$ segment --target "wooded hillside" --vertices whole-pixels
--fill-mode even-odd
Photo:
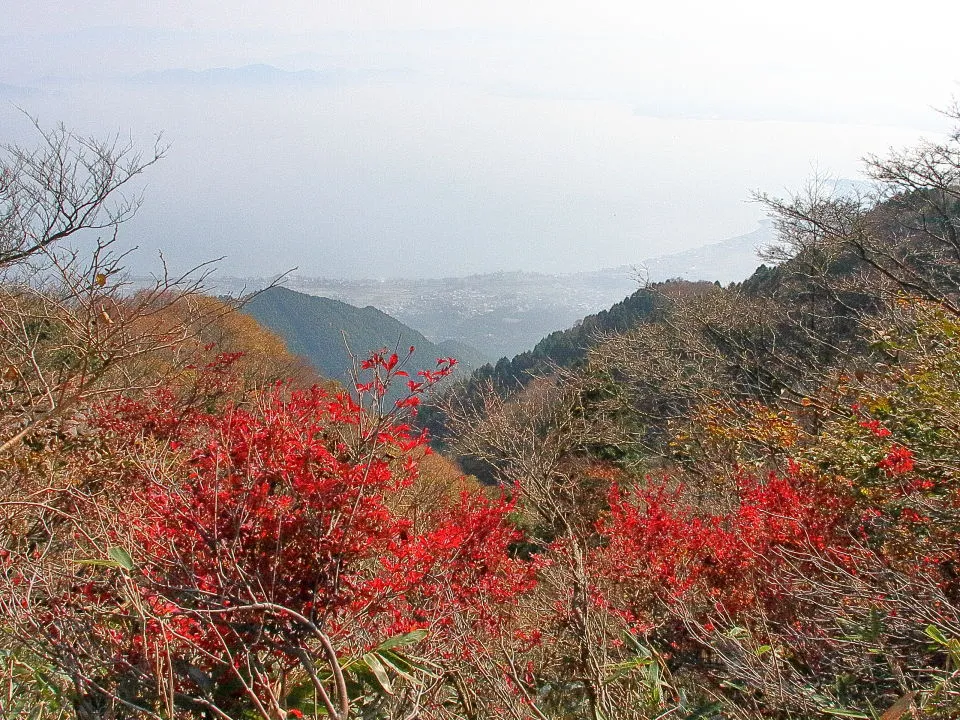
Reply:
[[[960,706],[960,135],[868,161],[875,195],[835,197],[816,188],[792,199],[762,198],[778,223],[776,262],[740,285],[668,283],[643,289],[620,305],[443,397],[443,421],[449,450],[484,466],[496,484],[482,488],[429,448],[413,422],[424,401],[451,379],[456,362],[364,347],[345,386],[320,381],[286,352],[278,338],[202,292],[202,274],[159,279],[151,290],[129,292],[112,241],[137,205],[123,197],[127,183],[161,158],[126,146],[77,137],[62,129],[42,134],[39,150],[8,148],[0,175],[0,713],[6,718],[221,718],[571,719],[737,718],[956,718]]]

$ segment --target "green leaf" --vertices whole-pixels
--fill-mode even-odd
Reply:
[[[724,633],[725,636],[731,639],[736,640],[742,639],[748,637],[750,633],[746,628],[738,626],[734,626]]]
[[[428,633],[427,629],[417,629],[401,635],[395,636],[386,640],[377,647],[375,651],[389,650],[396,647],[412,645],[418,643],[427,637]]]
[[[633,659],[624,661],[607,666],[610,670],[615,672],[620,671],[631,671],[640,668],[644,668],[653,663],[654,661],[648,658],[638,657]]]
[[[389,677],[383,664],[375,652],[363,655],[362,660],[372,672],[377,682],[386,694],[393,695],[394,693]]]
[[[822,707],[818,709],[825,714],[834,716],[870,720],[870,716],[859,711],[835,707]]]
[[[115,545],[108,550],[108,556],[121,567],[129,571],[133,570],[135,566],[134,562],[128,551],[123,548]]]
[[[662,696],[660,669],[659,665],[655,662],[651,662],[646,668],[647,682],[647,688],[650,692],[654,703],[659,704]]]
[[[940,629],[933,625],[928,625],[925,630],[925,634],[940,645],[945,646],[950,642]]]
[[[640,656],[647,658],[651,658],[652,656],[651,650],[638,639],[629,633],[624,633],[624,639],[633,646]]]
[[[112,560],[100,559],[78,559],[73,562],[79,565],[100,567],[119,568],[123,567],[117,562]]]
[[[133,570],[135,566],[133,559],[130,555],[124,548],[115,546],[110,548],[107,553],[109,558],[94,558],[73,560],[77,565],[126,569],[129,571]]]
[[[53,694],[55,698],[59,699],[63,696],[60,688],[49,674],[39,669],[35,671],[35,678],[38,683],[44,686],[47,691]]]
[[[391,653],[384,652],[386,653],[377,654],[380,661],[390,669],[394,671],[399,676],[415,684],[423,684],[420,679],[415,677],[401,668],[399,663],[395,662],[397,656]]]
[[[747,686],[743,683],[733,680],[728,679],[720,682],[721,686],[737,690],[743,692],[747,692],[748,690]]]
[[[416,671],[421,674],[428,676],[435,679],[439,677],[442,670],[440,666],[422,658],[413,659],[407,656],[391,651],[386,651],[380,654],[381,658],[389,658],[392,664],[398,665],[407,671]]]

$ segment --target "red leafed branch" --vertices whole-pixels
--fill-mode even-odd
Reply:
[[[398,633],[427,630],[427,646],[446,657],[468,657],[473,634],[497,634],[514,598],[534,585],[530,564],[510,557],[509,547],[520,538],[507,519],[513,505],[469,492],[418,512],[416,520],[392,501],[417,481],[426,438],[395,415],[376,417],[346,393],[332,394],[320,388],[289,393],[283,386],[216,414],[182,410],[170,392],[159,392],[147,401],[122,400],[104,408],[97,422],[126,451],[151,445],[166,450],[167,462],[133,465],[127,481],[131,496],[122,509],[114,542],[131,546],[132,564],[123,589],[108,579],[90,584],[86,591],[105,605],[126,606],[127,624],[97,630],[101,641],[110,646],[129,677],[168,683],[167,694],[227,716],[246,706],[269,718],[287,717],[287,678],[306,673],[328,715],[345,718],[349,704],[340,659],[364,653]],[[363,364],[391,379],[398,374],[396,357],[375,354]],[[452,369],[452,360],[420,375],[425,385],[433,384]]]

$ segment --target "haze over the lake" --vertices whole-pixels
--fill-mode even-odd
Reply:
[[[428,0],[412,4],[380,0],[233,2],[165,0],[149,3],[4,0],[0,48],[0,141],[34,145],[38,138],[21,108],[49,128],[59,122],[84,135],[122,132],[148,148],[158,132],[171,145],[164,161],[147,172],[144,208],[124,231],[123,242],[141,247],[131,261],[134,271],[155,268],[158,248],[177,270],[222,255],[223,273],[263,276],[297,266],[302,274],[345,277],[446,276],[501,270],[566,272],[627,264],[752,231],[763,214],[750,192],[799,190],[814,172],[856,179],[863,155],[942,134],[951,123],[931,109],[948,107],[960,77],[957,49],[946,33],[960,25],[960,2],[915,2],[906,14],[867,2],[532,2]]]

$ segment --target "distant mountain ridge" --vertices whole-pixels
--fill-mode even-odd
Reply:
[[[761,251],[775,241],[775,233],[771,221],[760,221],[760,227],[749,233],[686,251],[652,258],[642,262],[639,271],[648,273],[648,282],[659,282],[671,279],[718,282],[725,285],[732,282],[739,282],[748,278],[764,261]]]
[[[291,276],[284,282],[288,287],[309,294],[334,298],[358,306],[373,305],[419,331],[437,343],[463,343],[481,350],[485,362],[494,362],[503,357],[511,358],[530,349],[549,334],[570,327],[586,317],[611,307],[645,284],[673,279],[727,283],[746,280],[763,261],[757,250],[774,240],[773,227],[764,221],[755,231],[698,248],[648,259],[636,265],[559,275],[523,271],[434,279],[345,280]]]
[[[480,353],[479,365],[529,349],[538,340],[555,330],[569,326],[590,313],[609,306],[635,289],[637,284],[625,270],[621,276],[605,275],[580,279],[522,272],[499,273],[461,278],[402,280],[333,280],[287,276],[284,286],[309,295],[333,298],[358,307],[374,306],[407,325],[416,328],[430,340],[443,346],[476,348]],[[220,281],[216,291],[237,295],[264,282],[255,278]]]
[[[523,384],[534,374],[548,370],[551,366],[571,367],[585,360],[588,349],[604,334],[623,332],[653,315],[662,301],[662,295],[683,292],[689,294],[701,292],[713,282],[729,283],[745,281],[765,274],[760,250],[774,241],[772,224],[765,221],[755,231],[696,249],[652,259],[644,264],[650,285],[637,290],[609,308],[586,316],[567,329],[559,329],[541,339],[532,349],[478,369],[474,374],[474,380],[492,379],[496,385]]]
[[[332,299],[307,295],[282,287],[274,287],[256,295],[241,310],[282,337],[290,351],[307,359],[315,369],[327,377],[342,382],[348,379],[352,363],[351,352],[362,357],[372,350],[399,347],[401,353],[413,345],[416,349],[412,362],[412,369],[433,368],[438,357],[455,356],[466,372],[482,364],[476,351],[462,346],[451,348],[431,342],[419,332],[373,307],[360,308]]]
[[[39,90],[33,87],[0,83],[0,97],[8,97],[29,96],[37,94]]]
[[[477,357],[476,366],[525,353],[550,334],[571,327],[588,316],[610,308],[648,283],[677,279],[728,283],[746,280],[763,261],[757,250],[775,241],[772,224],[763,222],[754,231],[699,248],[651,258],[635,265],[559,275],[525,271],[500,272],[462,277],[434,278],[347,279],[319,278],[289,274],[282,281],[287,288],[309,295],[331,298],[359,308],[373,306],[420,332],[431,342],[455,349],[454,356]],[[214,291],[238,296],[270,282],[263,278],[223,278],[210,279]]]
[[[679,287],[688,293],[700,292],[703,286],[711,287],[710,283],[678,280],[667,283],[659,283],[640,289],[609,308],[583,318],[570,328],[555,331],[542,339],[532,349],[519,354],[510,359],[503,357],[495,365],[488,364],[474,371],[473,381],[492,380],[495,386],[504,390],[512,390],[527,383],[534,375],[547,373],[555,367],[566,368],[575,367],[586,359],[589,348],[605,335],[613,333],[622,333],[654,315],[662,304],[666,286],[670,286],[669,292],[676,293]]]
[[[395,75],[391,71],[337,68],[318,70],[285,70],[268,64],[252,64],[238,67],[221,67],[198,70],[183,68],[173,68],[156,71],[141,72],[129,77],[131,81],[156,84],[205,85],[335,85],[368,80]]]

